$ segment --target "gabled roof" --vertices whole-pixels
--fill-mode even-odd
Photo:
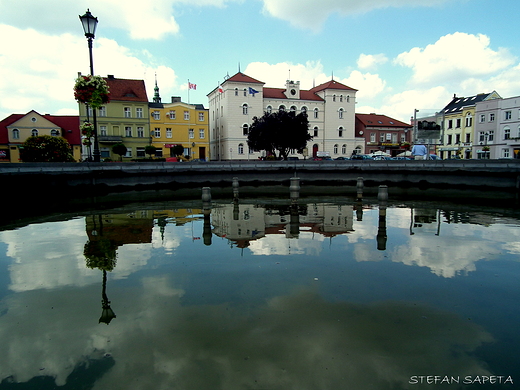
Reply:
[[[327,82],[315,87],[310,90],[311,92],[316,93],[326,89],[330,89],[345,90],[357,91],[357,90],[347,86],[335,80],[331,80]]]
[[[12,114],[1,121],[0,122],[0,144],[8,144],[9,142],[8,131],[7,127],[25,116],[24,114]]]
[[[148,103],[148,100],[144,80],[122,79],[115,78],[115,77],[110,75],[106,78],[104,78],[108,85],[109,89],[109,97],[111,101],[125,101],[144,102]]]
[[[477,103],[482,101],[491,99],[500,98],[500,95],[494,91],[489,93],[483,93],[476,95],[468,97],[457,97],[455,94],[452,101],[441,110],[444,114],[449,114],[462,111],[464,108],[473,106]]]
[[[231,77],[226,80],[225,81],[224,83],[228,81],[237,82],[255,83],[264,84],[266,83],[264,83],[242,73],[243,72],[238,72],[238,73]]]
[[[390,127],[409,128],[414,127],[409,124],[389,117],[385,115],[370,113],[372,114],[355,114],[356,120],[360,122],[367,127]]]
[[[272,88],[264,87],[263,90],[263,98],[282,99],[288,99],[284,92],[287,90],[280,88]],[[300,90],[300,100],[306,100],[323,101],[323,99],[314,93],[306,90]],[[291,100],[295,100],[292,97]]]

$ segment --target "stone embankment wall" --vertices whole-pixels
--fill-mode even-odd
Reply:
[[[124,191],[139,189],[221,186],[230,185],[235,176],[242,185],[260,185],[280,183],[288,183],[291,177],[298,176],[305,185],[342,185],[355,186],[358,177],[363,177],[366,186],[384,185],[429,188],[463,188],[508,191],[517,191],[520,187],[520,160],[468,160],[420,161],[301,161],[272,161],[165,163],[38,163],[4,164],[0,165],[0,175],[4,188],[10,193],[24,192],[30,190],[35,196],[40,191],[52,191],[59,197],[60,191],[68,193]]]

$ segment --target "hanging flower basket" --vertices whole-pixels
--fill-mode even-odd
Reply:
[[[489,146],[485,146],[481,149],[484,151],[489,151],[490,149],[490,147]]]
[[[82,144],[83,142],[83,145],[87,146],[91,146],[92,144],[92,140],[91,142],[90,138],[84,138]]]
[[[89,104],[93,108],[98,108],[109,102],[109,89],[105,80],[100,76],[94,76],[88,75],[86,76],[80,76],[76,79],[74,87],[74,93],[75,99],[79,102]]]
[[[89,122],[84,122],[80,127],[81,134],[87,138],[91,138],[93,136],[93,132],[94,128],[93,124]]]

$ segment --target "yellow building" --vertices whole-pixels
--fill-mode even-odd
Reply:
[[[471,152],[474,141],[475,107],[476,103],[482,101],[500,98],[497,92],[494,91],[490,93],[484,93],[468,97],[458,97],[455,95],[452,100],[440,113],[443,117],[443,131],[442,145],[439,149],[441,158],[454,158],[469,159],[473,157]]]
[[[152,145],[156,147],[157,152],[155,157],[175,157],[171,150],[174,145],[182,145],[184,148],[184,157],[190,160],[198,159],[208,161],[210,160],[209,149],[208,114],[209,111],[201,104],[191,104],[183,103],[179,97],[172,97],[172,103],[161,103],[158,94],[158,89],[156,85],[155,90],[154,102],[149,104],[150,131],[152,139]]]
[[[0,162],[21,162],[19,148],[30,136],[41,136],[45,135],[58,137],[62,137],[69,143],[73,157],[78,162],[81,158],[81,145],[79,125],[79,116],[59,116],[46,114],[42,115],[33,110],[25,114],[13,114],[6,118],[0,122],[0,138],[2,139],[0,149]]]
[[[114,144],[123,143],[127,148],[127,154],[123,157],[123,161],[130,161],[136,158],[145,158],[145,147],[151,144],[148,111],[148,98],[143,80],[119,79],[110,74],[105,80],[108,85],[110,102],[96,111],[97,121],[98,140],[101,159],[110,159],[116,161],[120,161],[120,156],[113,153],[111,149]],[[81,122],[88,120],[92,122],[92,111],[87,112],[85,105],[80,103],[79,108]],[[84,147],[83,154],[84,159],[89,158],[89,151]]]

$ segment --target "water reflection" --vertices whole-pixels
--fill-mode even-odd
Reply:
[[[111,389],[179,388],[188,389],[335,389],[339,388],[410,389],[431,387],[408,383],[413,375],[438,375],[463,376],[519,374],[512,358],[520,345],[516,330],[520,322],[517,308],[520,246],[518,220],[505,213],[434,207],[422,204],[389,203],[387,199],[326,201],[250,202],[236,198],[230,202],[208,200],[199,208],[189,207],[112,210],[60,222],[28,225],[20,229],[0,232],[0,265],[9,279],[0,279],[0,390],[24,385],[42,388],[74,388]],[[102,314],[99,318],[99,283],[101,279]]]

